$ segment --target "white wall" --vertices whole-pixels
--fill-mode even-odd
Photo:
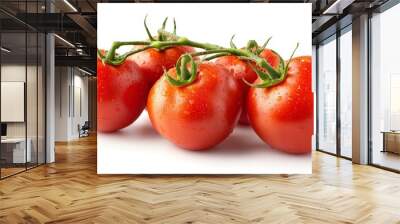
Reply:
[[[29,66],[25,67],[25,65],[13,64],[6,64],[1,66],[1,81],[6,81],[4,82],[11,81],[26,82],[25,77],[26,79],[26,72],[27,70],[29,86],[30,85],[36,86],[36,80],[32,80],[31,74],[36,74],[36,66]],[[25,122],[7,122],[7,133],[8,137],[25,137]],[[35,107],[34,109],[36,112],[36,88],[27,88],[27,102],[28,106]],[[36,131],[36,119],[37,121],[36,113],[30,113],[33,111],[32,108],[27,109],[29,113],[27,114],[28,122],[35,122],[35,128],[34,125],[30,123],[28,125],[28,138],[30,131],[31,126]],[[9,108],[1,108],[1,110],[6,110]],[[32,105],[31,102],[35,102]]]
[[[55,70],[55,141],[68,141],[68,131],[69,127],[68,123],[69,115],[69,95],[68,97],[70,80],[69,68],[67,67],[56,67]]]
[[[1,66],[1,81],[12,81],[25,82],[26,68],[24,63],[24,65],[14,64],[6,64]],[[8,137],[25,137],[25,123],[23,122],[10,122],[12,123],[7,123],[7,133]],[[1,108],[1,110],[7,110],[7,108]],[[33,68],[28,66],[28,70],[32,69]]]
[[[81,74],[80,72],[78,76],[75,72],[74,78],[74,94],[75,105],[74,110],[75,108],[75,115],[73,120],[72,118],[72,134],[73,136],[77,136],[79,135],[78,130],[77,128],[78,124],[83,125],[85,121],[88,121],[88,78],[86,77],[81,76],[82,72]],[[80,98],[77,97],[80,95]],[[81,112],[78,110],[81,109]],[[80,103],[78,102],[80,99]],[[77,70],[74,71],[76,72]]]
[[[55,108],[55,130],[56,128],[55,137],[55,141],[70,141],[79,137],[78,128],[78,124],[83,125],[88,119],[88,78],[81,72],[78,69],[70,67],[56,67],[56,75]]]
[[[21,64],[15,63],[11,64],[2,64],[1,69],[1,82],[24,82],[26,85],[26,108],[24,104],[19,112],[26,113],[26,120],[19,122],[7,122],[7,137],[12,138],[24,138],[25,134],[29,140],[32,153],[32,161],[35,162],[37,157],[40,163],[44,162],[45,139],[44,138],[45,133],[44,103],[45,98],[44,93],[44,76],[41,66]],[[6,110],[13,110],[9,107],[1,107],[2,112],[14,113]],[[2,98],[7,96],[2,95]]]

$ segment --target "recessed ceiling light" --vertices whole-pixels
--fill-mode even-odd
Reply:
[[[90,76],[94,75],[93,74],[85,70],[78,67],[78,71],[79,70],[84,73]]]
[[[56,34],[53,35],[58,38],[58,39],[62,41],[66,44],[73,48],[75,48],[75,45],[65,39],[60,36]]]
[[[67,4],[73,11],[78,12],[78,11],[68,0],[64,0],[65,4]]]

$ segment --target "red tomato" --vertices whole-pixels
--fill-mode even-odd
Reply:
[[[272,50],[270,49],[264,49],[260,54],[259,56],[263,58],[274,68],[278,68],[280,60],[279,56]]]
[[[252,126],[261,139],[272,147],[276,149],[295,154],[307,153],[311,151],[311,140],[313,132],[313,101],[311,73],[311,56],[294,57],[289,66],[287,77],[283,82],[275,86],[268,88],[250,88],[248,95],[248,116]],[[254,83],[260,83],[259,79]]]
[[[233,130],[238,120],[242,104],[242,91],[241,86],[237,80],[232,77],[226,69],[219,65],[210,63],[199,64],[197,72],[197,77],[194,82],[186,86],[178,87],[171,85],[164,76],[155,83],[149,93],[147,104],[147,108],[152,125],[160,134],[181,148],[192,150],[202,150],[210,148],[216,145],[225,139]],[[176,77],[176,68],[168,70],[171,77]]]
[[[154,48],[151,48],[141,52],[135,54],[130,57],[139,65],[142,72],[146,77],[151,87],[163,74],[165,70],[163,69],[167,70],[175,66],[176,63],[180,56],[186,53],[193,52],[195,51],[192,47],[184,46],[175,46],[177,47],[172,47],[161,51]]]
[[[217,59],[215,62],[222,65],[230,71],[232,75],[243,83],[244,89],[244,102],[246,101],[248,88],[250,87],[241,81],[244,78],[247,82],[253,83],[257,79],[257,75],[250,66],[247,62],[240,59],[236,56],[225,56]],[[269,49],[265,49],[260,53],[260,57],[263,57],[272,67],[277,68],[279,64],[279,57],[273,51]],[[247,107],[245,102],[243,104],[242,112],[240,116],[239,123],[243,125],[248,125],[249,121],[247,115]]]
[[[149,89],[148,84],[144,76],[141,72],[137,64],[131,60],[126,60],[123,64],[116,66],[105,64],[99,59],[97,59],[97,63],[98,111],[98,130],[102,132],[112,132],[126,127],[136,120],[145,107],[147,94]]]
[[[248,64],[249,63],[240,59],[236,56],[231,55],[229,56],[224,56],[216,59],[215,63],[222,65],[237,79],[240,80],[243,78],[247,80],[247,81],[251,83],[257,79],[257,75]]]

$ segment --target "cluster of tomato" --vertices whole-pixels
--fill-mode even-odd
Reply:
[[[282,63],[288,65],[284,80],[278,84],[267,88],[260,88],[256,86],[263,81],[254,69],[254,65],[234,55],[223,56],[206,62],[197,59],[195,79],[190,84],[182,86],[172,84],[170,79],[179,77],[176,64],[183,55],[195,52],[194,48],[187,46],[173,46],[162,50],[150,48],[130,56],[120,65],[105,64],[101,59],[97,59],[98,89],[98,130],[102,132],[113,132],[128,126],[136,120],[146,107],[153,128],[161,135],[179,147],[190,150],[203,150],[211,148],[226,139],[232,132],[238,122],[243,125],[250,125],[261,139],[273,148],[290,153],[297,154],[311,152],[311,138],[313,131],[313,96],[311,86],[311,56],[302,56],[293,58],[288,62],[282,62],[282,58],[274,51],[269,49],[264,49],[258,54],[272,67],[278,69]],[[252,83],[256,87],[251,87],[245,83]]]

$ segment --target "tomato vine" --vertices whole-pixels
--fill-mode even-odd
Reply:
[[[243,79],[245,83],[253,87],[260,88],[266,88],[276,85],[285,80],[288,70],[288,66],[298,46],[298,43],[287,64],[279,54],[275,52],[279,58],[279,66],[275,69],[263,58],[259,55],[266,47],[271,38],[268,38],[261,47],[255,40],[249,40],[245,48],[237,48],[233,41],[235,35],[231,36],[230,47],[228,48],[209,43],[204,43],[191,40],[187,38],[176,35],[176,25],[175,18],[173,22],[174,26],[173,33],[169,32],[165,29],[168,17],[163,21],[161,28],[157,32],[157,36],[152,35],[146,23],[147,15],[144,20],[144,26],[148,37],[148,41],[114,41],[108,52],[104,54],[98,49],[98,56],[104,63],[116,66],[122,64],[131,55],[153,48],[161,50],[176,46],[189,46],[202,49],[205,51],[196,52],[182,55],[179,59],[176,64],[177,75],[176,79],[169,76],[166,70],[164,74],[172,85],[179,86],[183,86],[188,85],[195,80],[197,72],[197,63],[194,58],[198,56],[203,56],[202,61],[211,60],[222,56],[233,55],[238,57],[242,60],[247,61],[251,67],[263,82],[256,84],[252,84]],[[135,46],[139,45],[141,47],[127,52],[121,55],[116,55],[116,50],[121,47],[130,45]],[[190,65],[190,71],[186,68]]]

